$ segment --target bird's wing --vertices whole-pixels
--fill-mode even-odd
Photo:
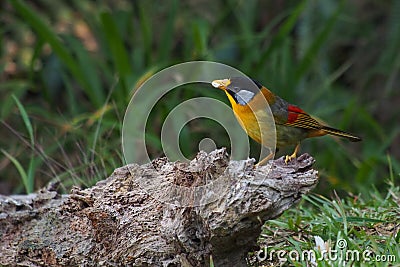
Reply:
[[[278,96],[275,95],[263,86],[262,92],[264,96],[267,100],[272,113],[276,124],[281,125],[285,125],[293,127],[297,127],[307,129],[313,129],[317,130],[321,129],[322,125],[316,120],[309,115],[300,108],[294,105],[289,104],[288,102]]]
[[[288,105],[288,113],[287,120],[284,124],[284,125],[308,129],[313,129],[318,130],[322,127],[320,123],[302,110],[296,106],[292,105]]]

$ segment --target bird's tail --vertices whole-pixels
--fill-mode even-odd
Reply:
[[[362,140],[361,138],[354,135],[350,133],[345,132],[340,130],[325,126],[324,126],[320,129],[322,130],[328,134],[329,134],[346,138],[351,141],[354,142],[360,141]]]

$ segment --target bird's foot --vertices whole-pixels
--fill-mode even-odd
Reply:
[[[286,155],[285,160],[285,164],[289,164],[287,163],[290,162],[292,160],[297,158],[297,157],[296,153],[293,153],[293,154],[289,156],[290,155]]]
[[[290,155],[286,155],[285,160],[285,164],[289,164],[287,163],[292,160],[297,158],[297,154],[299,151],[300,147],[300,143],[298,143],[295,148],[294,153],[293,151],[292,155],[288,156]]]

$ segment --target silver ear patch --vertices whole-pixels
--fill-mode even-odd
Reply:
[[[239,104],[244,105],[248,104],[253,98],[255,94],[253,92],[245,90],[241,90],[235,94],[237,99],[236,99]]]

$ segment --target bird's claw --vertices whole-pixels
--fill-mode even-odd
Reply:
[[[286,155],[285,160],[285,164],[289,164],[287,163],[294,159],[296,159],[297,155],[295,154],[291,154],[293,155],[288,156],[290,155]]]
[[[289,164],[287,163],[292,160],[297,158],[297,154],[299,150],[300,146],[300,143],[298,143],[295,148],[294,153],[293,151],[292,155],[288,156],[290,155],[286,155],[285,160],[285,164]]]

